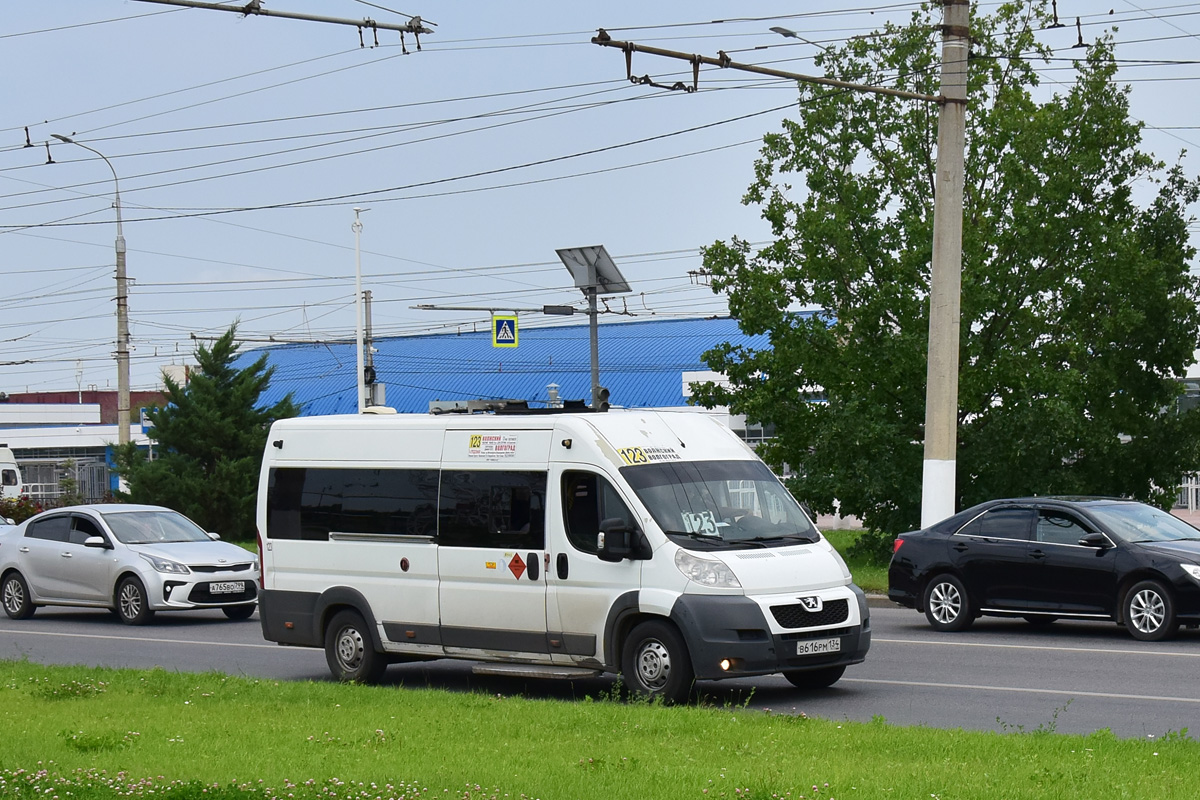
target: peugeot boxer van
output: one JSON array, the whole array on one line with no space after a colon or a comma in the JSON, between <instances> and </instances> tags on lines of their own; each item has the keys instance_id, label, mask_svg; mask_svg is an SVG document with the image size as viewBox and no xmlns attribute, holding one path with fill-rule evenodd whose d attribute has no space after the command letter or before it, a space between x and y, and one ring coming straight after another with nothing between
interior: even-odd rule
<instances>
[{"instance_id":1,"label":"peugeot boxer van","mask_svg":"<svg viewBox=\"0 0 1200 800\"><path fill-rule=\"evenodd\" d=\"M390 662L438 658L476 660L475 672L572 678L618 672L633 691L671 701L686 699L694 681L781 674L797 687L825 687L840 679L846 666L862 662L871 643L867 604L843 561L773 474L733 432L702 412L626 411L599 413L373 414L286 419L272 425L262 466L257 515L262 572L259 611L265 639L287 645L324 647L330 670L337 679L376 682Z\"/></svg>"}]
</instances>

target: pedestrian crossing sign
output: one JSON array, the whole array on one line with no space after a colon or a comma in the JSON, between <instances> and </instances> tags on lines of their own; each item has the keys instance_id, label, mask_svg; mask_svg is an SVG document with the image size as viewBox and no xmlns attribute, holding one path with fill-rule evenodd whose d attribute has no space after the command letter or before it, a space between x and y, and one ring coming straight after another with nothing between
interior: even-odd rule
<instances>
[{"instance_id":1,"label":"pedestrian crossing sign","mask_svg":"<svg viewBox=\"0 0 1200 800\"><path fill-rule=\"evenodd\" d=\"M494 315L492 319L493 347L518 347L518 324L516 315L508 316Z\"/></svg>"}]
</instances>

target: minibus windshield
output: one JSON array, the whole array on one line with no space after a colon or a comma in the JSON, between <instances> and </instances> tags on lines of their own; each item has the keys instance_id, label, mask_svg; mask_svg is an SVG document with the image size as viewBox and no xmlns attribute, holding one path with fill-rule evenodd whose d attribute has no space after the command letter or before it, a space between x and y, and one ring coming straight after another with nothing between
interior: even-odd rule
<instances>
[{"instance_id":1,"label":"minibus windshield","mask_svg":"<svg viewBox=\"0 0 1200 800\"><path fill-rule=\"evenodd\" d=\"M794 499L765 465L757 461L669 461L621 468L621 472L663 531L682 547L707 550L734 548L784 546L819 541L819 533Z\"/></svg>"}]
</instances>

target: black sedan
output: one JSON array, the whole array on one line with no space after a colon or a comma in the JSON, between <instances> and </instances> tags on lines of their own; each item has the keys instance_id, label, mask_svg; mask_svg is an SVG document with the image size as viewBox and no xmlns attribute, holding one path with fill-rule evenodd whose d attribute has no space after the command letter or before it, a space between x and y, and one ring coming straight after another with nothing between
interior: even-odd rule
<instances>
[{"instance_id":1,"label":"black sedan","mask_svg":"<svg viewBox=\"0 0 1200 800\"><path fill-rule=\"evenodd\" d=\"M889 569L889 599L924 612L931 626L940 631L963 631L980 615L1020 617L1035 625L1048 624L1059 618L1115 620L1139 640L1158 641L1174 635L1181 623L1193 628L1200 623L1200 530L1165 512L1135 501L1101 498L1024 498L992 501L975 506L923 530L902 534L896 539Z\"/></svg>"}]
</instances>

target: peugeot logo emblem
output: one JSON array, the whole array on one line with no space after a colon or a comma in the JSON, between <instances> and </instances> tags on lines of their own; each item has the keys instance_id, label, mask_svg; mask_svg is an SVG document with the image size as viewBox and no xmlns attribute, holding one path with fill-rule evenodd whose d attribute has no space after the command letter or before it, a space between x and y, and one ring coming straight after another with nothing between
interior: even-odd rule
<instances>
[{"instance_id":1,"label":"peugeot logo emblem","mask_svg":"<svg viewBox=\"0 0 1200 800\"><path fill-rule=\"evenodd\" d=\"M798 598L802 606L810 613L817 613L821 611L823 607L823 602L821 598L817 596L811 596L809 597L802 597Z\"/></svg>"}]
</instances>

